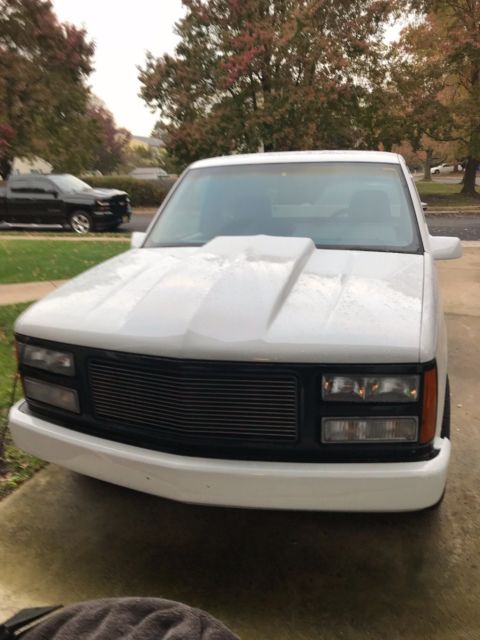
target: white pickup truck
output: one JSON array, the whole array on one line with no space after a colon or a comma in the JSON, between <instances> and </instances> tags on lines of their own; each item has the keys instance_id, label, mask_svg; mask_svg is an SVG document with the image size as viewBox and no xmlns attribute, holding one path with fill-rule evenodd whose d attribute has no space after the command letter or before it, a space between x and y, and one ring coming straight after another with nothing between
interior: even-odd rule
<instances>
[{"instance_id":1,"label":"white pickup truck","mask_svg":"<svg viewBox=\"0 0 480 640\"><path fill-rule=\"evenodd\" d=\"M461 256L459 239L429 236L418 193L401 156L378 152L291 152L215 158L196 162L182 175L145 234L135 234L129 251L80 275L21 314L15 328L25 398L10 411L10 428L18 446L38 456L81 473L146 492L186 502L247 507L326 510L377 511L419 510L438 504L444 492L450 455L449 406L446 336L434 261Z\"/></svg>"}]
</instances>

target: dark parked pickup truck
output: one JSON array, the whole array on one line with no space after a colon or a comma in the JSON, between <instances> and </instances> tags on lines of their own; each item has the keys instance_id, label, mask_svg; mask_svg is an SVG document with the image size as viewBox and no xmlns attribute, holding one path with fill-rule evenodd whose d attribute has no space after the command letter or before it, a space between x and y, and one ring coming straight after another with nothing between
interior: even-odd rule
<instances>
[{"instance_id":1,"label":"dark parked pickup truck","mask_svg":"<svg viewBox=\"0 0 480 640\"><path fill-rule=\"evenodd\" d=\"M116 229L121 223L130 221L131 211L130 201L127 192L111 189L92 189L88 184L69 174L52 174L47 176L33 175L12 176L5 187L0 189L0 221L13 226L31 226L56 225L71 229L77 233L82 234L101 229Z\"/></svg>"}]
</instances>

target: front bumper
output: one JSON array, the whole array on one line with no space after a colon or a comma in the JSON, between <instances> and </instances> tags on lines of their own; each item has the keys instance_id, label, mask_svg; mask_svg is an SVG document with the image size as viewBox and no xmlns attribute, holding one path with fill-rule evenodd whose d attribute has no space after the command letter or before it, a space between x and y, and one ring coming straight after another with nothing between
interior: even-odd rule
<instances>
[{"instance_id":1,"label":"front bumper","mask_svg":"<svg viewBox=\"0 0 480 640\"><path fill-rule=\"evenodd\" d=\"M100 211L96 210L93 212L95 224L98 226L108 226L114 224L129 223L131 220L132 211L130 210L122 213L110 211Z\"/></svg>"},{"instance_id":2,"label":"front bumper","mask_svg":"<svg viewBox=\"0 0 480 640\"><path fill-rule=\"evenodd\" d=\"M339 511L386 512L419 510L434 505L441 497L445 488L450 452L450 440L437 438L434 447L440 451L432 460L414 462L374 463L313 463L224 460L174 455L110 441L61 427L31 415L24 401L20 401L9 412L9 426L16 445L36 456L77 472L119 485L163 497L184 502L236 507Z\"/></svg>"}]
</instances>

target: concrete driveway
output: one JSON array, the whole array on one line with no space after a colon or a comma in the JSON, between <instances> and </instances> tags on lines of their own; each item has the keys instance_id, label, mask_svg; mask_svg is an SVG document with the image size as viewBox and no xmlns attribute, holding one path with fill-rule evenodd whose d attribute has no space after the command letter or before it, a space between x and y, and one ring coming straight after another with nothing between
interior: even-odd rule
<instances>
[{"instance_id":1,"label":"concrete driveway","mask_svg":"<svg viewBox=\"0 0 480 640\"><path fill-rule=\"evenodd\" d=\"M205 609L225 622L245 640L321 639L358 640L478 640L480 634L480 421L478 376L480 371L480 247L468 249L462 261L441 264L440 274L448 319L450 343L450 371L453 399L453 460L446 499L438 512L396 515L358 515L230 510L183 505L126 490L70 473L51 465L0 505L0 613L5 614L22 606L74 601L105 596L138 595L165 596Z\"/></svg>"}]
</instances>

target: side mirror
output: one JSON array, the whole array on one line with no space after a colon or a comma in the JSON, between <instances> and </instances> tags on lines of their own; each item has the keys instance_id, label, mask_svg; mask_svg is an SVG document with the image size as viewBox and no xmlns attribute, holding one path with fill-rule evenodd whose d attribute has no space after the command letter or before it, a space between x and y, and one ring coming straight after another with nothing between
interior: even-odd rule
<instances>
[{"instance_id":1,"label":"side mirror","mask_svg":"<svg viewBox=\"0 0 480 640\"><path fill-rule=\"evenodd\" d=\"M428 203L422 202L421 203L421 204L423 211L427 211L428 207Z\"/></svg>"},{"instance_id":2,"label":"side mirror","mask_svg":"<svg viewBox=\"0 0 480 640\"><path fill-rule=\"evenodd\" d=\"M46 191L46 193L52 195L55 199L58 198L58 192L55 190L48 190L50 191Z\"/></svg>"},{"instance_id":3,"label":"side mirror","mask_svg":"<svg viewBox=\"0 0 480 640\"><path fill-rule=\"evenodd\" d=\"M146 233L142 232L133 232L131 236L131 240L130 244L131 248L140 248L142 245L145 239L146 235Z\"/></svg>"},{"instance_id":4,"label":"side mirror","mask_svg":"<svg viewBox=\"0 0 480 640\"><path fill-rule=\"evenodd\" d=\"M430 252L435 260L447 260L459 258L462 256L463 252L461 243L459 238L446 236L431 236L430 234L429 238Z\"/></svg>"}]
</instances>

